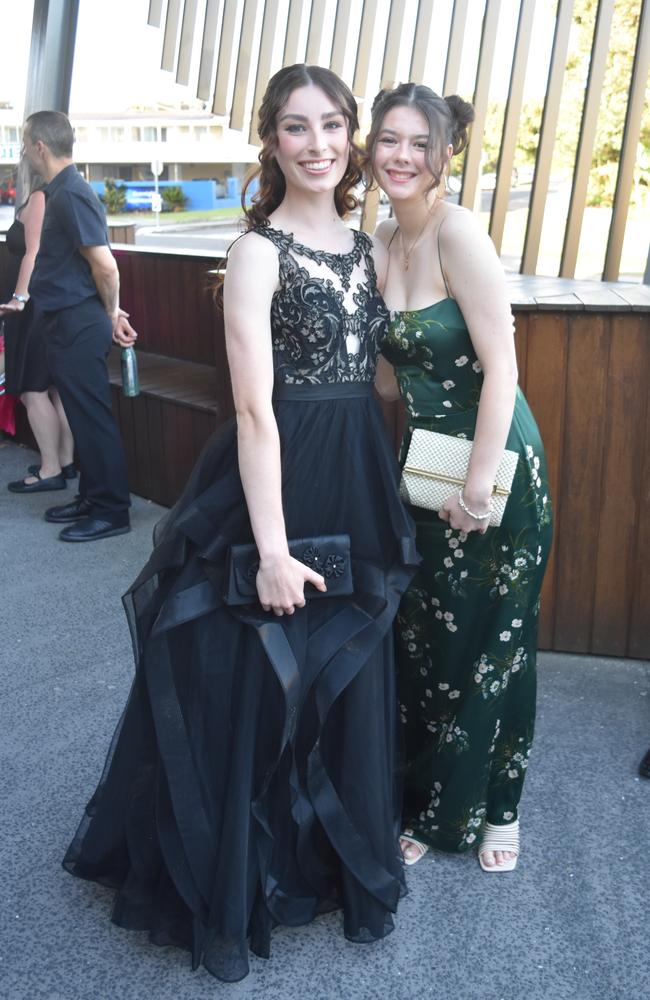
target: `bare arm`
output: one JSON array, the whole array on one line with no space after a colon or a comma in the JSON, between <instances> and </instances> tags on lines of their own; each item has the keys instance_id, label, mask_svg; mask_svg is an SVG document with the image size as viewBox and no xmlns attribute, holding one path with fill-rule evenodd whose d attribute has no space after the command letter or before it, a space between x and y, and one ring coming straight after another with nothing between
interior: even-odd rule
<instances>
[{"instance_id":1,"label":"bare arm","mask_svg":"<svg viewBox=\"0 0 650 1000\"><path fill-rule=\"evenodd\" d=\"M372 243L372 252L375 269L377 277L377 286L380 292L383 293L388 275L388 252L384 243L376 236L370 236Z\"/></svg>"},{"instance_id":2,"label":"bare arm","mask_svg":"<svg viewBox=\"0 0 650 1000\"><path fill-rule=\"evenodd\" d=\"M20 213L20 219L24 227L26 250L21 262L14 292L22 296L28 297L29 283L40 244L40 239L45 209L45 197L41 190L33 193ZM0 307L0 313L21 312L25 304L16 299L12 300Z\"/></svg>"},{"instance_id":3,"label":"bare arm","mask_svg":"<svg viewBox=\"0 0 650 1000\"><path fill-rule=\"evenodd\" d=\"M393 367L385 358L379 356L376 370L375 387L382 399L393 402L399 398L400 394ZM388 275L388 253L385 242L381 239L379 231L383 224L381 224L376 234L371 237L373 245L373 257L377 278L377 284L379 291L383 293Z\"/></svg>"},{"instance_id":4,"label":"bare arm","mask_svg":"<svg viewBox=\"0 0 650 1000\"><path fill-rule=\"evenodd\" d=\"M400 398L399 386L395 374L393 366L384 358L380 354L377 364L375 383L375 388L383 400L390 402L394 402Z\"/></svg>"},{"instance_id":5,"label":"bare arm","mask_svg":"<svg viewBox=\"0 0 650 1000\"><path fill-rule=\"evenodd\" d=\"M440 240L442 263L449 286L463 313L484 377L480 397L475 435L464 493L466 505L479 515L488 509L497 468L506 442L512 419L517 383L517 367L514 343L514 323L510 307L505 276L492 242L469 212L461 211L449 215L442 225ZM486 530L487 523L475 521L461 511L455 499L444 506L453 526L468 530Z\"/></svg>"},{"instance_id":6,"label":"bare arm","mask_svg":"<svg viewBox=\"0 0 650 1000\"><path fill-rule=\"evenodd\" d=\"M304 605L304 584L309 581L322 590L326 590L323 578L289 555L283 512L280 443L272 402L274 372L269 318L272 296L277 284L278 272L277 255L272 245L262 237L252 234L236 242L230 254L224 287L224 307L226 342L237 422L239 469L252 527L260 558L257 586L260 601L265 610L273 609L276 614L293 613L294 607ZM254 274L255 295L251 295L251 281Z\"/></svg>"},{"instance_id":7,"label":"bare arm","mask_svg":"<svg viewBox=\"0 0 650 1000\"><path fill-rule=\"evenodd\" d=\"M105 309L112 322L114 341L122 346L131 346L137 338L137 333L128 322L128 314L119 308L119 274L116 261L109 247L105 245L98 246L79 247L79 251L89 264L94 282Z\"/></svg>"}]
</instances>

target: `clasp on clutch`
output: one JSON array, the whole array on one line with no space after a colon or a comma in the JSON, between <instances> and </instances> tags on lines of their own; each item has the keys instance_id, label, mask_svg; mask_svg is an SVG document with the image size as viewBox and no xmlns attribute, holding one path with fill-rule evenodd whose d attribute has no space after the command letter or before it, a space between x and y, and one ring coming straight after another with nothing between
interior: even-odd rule
<instances>
[{"instance_id":1,"label":"clasp on clutch","mask_svg":"<svg viewBox=\"0 0 650 1000\"><path fill-rule=\"evenodd\" d=\"M409 473L462 488L465 484L465 480L453 477L445 473L438 473L406 465L403 468L403 473ZM511 491L495 484L492 491L492 496L510 496Z\"/></svg>"}]
</instances>

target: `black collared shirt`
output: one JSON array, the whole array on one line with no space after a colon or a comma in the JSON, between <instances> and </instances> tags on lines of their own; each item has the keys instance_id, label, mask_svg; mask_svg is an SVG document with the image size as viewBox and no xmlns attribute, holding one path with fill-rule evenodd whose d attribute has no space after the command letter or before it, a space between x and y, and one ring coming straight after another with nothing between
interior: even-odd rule
<instances>
[{"instance_id":1,"label":"black collared shirt","mask_svg":"<svg viewBox=\"0 0 650 1000\"><path fill-rule=\"evenodd\" d=\"M93 190L78 172L74 164L70 164L57 174L45 188L46 206L39 248L28 290L40 310L57 310L75 305L98 293L88 263L79 251L79 247L87 247L108 245L108 236L104 209Z\"/></svg>"}]
</instances>

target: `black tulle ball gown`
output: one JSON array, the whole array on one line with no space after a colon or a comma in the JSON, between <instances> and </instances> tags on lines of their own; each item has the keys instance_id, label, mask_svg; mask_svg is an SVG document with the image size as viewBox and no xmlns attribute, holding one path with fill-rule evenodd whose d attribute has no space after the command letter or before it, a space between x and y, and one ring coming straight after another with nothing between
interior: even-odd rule
<instances>
[{"instance_id":1,"label":"black tulle ball gown","mask_svg":"<svg viewBox=\"0 0 650 1000\"><path fill-rule=\"evenodd\" d=\"M124 598L135 650L136 676L100 782L63 863L69 872L116 889L112 919L125 928L147 930L154 943L182 945L217 978L234 982L249 972L249 950L267 958L273 925L300 925L329 910L342 909L345 937L354 942L370 942L389 934L404 882L398 844L400 804L396 778L396 714L392 621L417 562L412 524L398 497L399 472L372 389L379 342L386 333L387 313L378 292L369 238L356 232L350 253L321 253L295 242L293 236L268 227L259 230L278 250L280 281L270 309L275 373L274 407L281 441L284 516L289 539L349 533L355 594L309 601L292 616L277 618L255 606L227 607L223 601L228 546L253 540L237 464L236 426L232 421L210 439L179 502L158 526L152 557Z\"/></svg>"}]
</instances>

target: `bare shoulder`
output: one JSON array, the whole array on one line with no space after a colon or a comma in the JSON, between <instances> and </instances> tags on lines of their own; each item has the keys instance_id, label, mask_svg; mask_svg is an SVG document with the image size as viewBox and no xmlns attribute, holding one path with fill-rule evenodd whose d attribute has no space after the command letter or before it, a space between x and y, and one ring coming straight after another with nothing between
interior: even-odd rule
<instances>
[{"instance_id":1,"label":"bare shoulder","mask_svg":"<svg viewBox=\"0 0 650 1000\"><path fill-rule=\"evenodd\" d=\"M255 232L249 231L237 239L231 246L228 254L224 286L227 299L230 291L235 292L239 298L242 294L250 298L250 289L254 287L258 291L260 302L267 293L271 294L277 286L279 275L279 260L277 250L269 240Z\"/></svg>"},{"instance_id":2,"label":"bare shoulder","mask_svg":"<svg viewBox=\"0 0 650 1000\"><path fill-rule=\"evenodd\" d=\"M378 226L375 232L375 238L379 241L386 247L388 246L397 228L398 228L396 220L392 217L381 222Z\"/></svg>"},{"instance_id":3,"label":"bare shoulder","mask_svg":"<svg viewBox=\"0 0 650 1000\"><path fill-rule=\"evenodd\" d=\"M443 216L441 220L439 229L441 245L451 247L470 235L484 235L484 231L473 212L464 207L445 203L443 209Z\"/></svg>"},{"instance_id":4,"label":"bare shoulder","mask_svg":"<svg viewBox=\"0 0 650 1000\"><path fill-rule=\"evenodd\" d=\"M272 266L277 263L277 253L271 241L254 231L248 231L234 241L231 245L228 252L228 263L237 266Z\"/></svg>"},{"instance_id":5,"label":"bare shoulder","mask_svg":"<svg viewBox=\"0 0 650 1000\"><path fill-rule=\"evenodd\" d=\"M42 214L45 209L45 194L41 189L32 192L27 201L20 210L20 216L23 217L33 214Z\"/></svg>"},{"instance_id":6,"label":"bare shoulder","mask_svg":"<svg viewBox=\"0 0 650 1000\"><path fill-rule=\"evenodd\" d=\"M457 261L471 259L477 262L497 261L498 259L493 242L475 215L468 209L454 205L445 205L445 214L440 224L439 239L441 250L443 257L448 264Z\"/></svg>"},{"instance_id":7,"label":"bare shoulder","mask_svg":"<svg viewBox=\"0 0 650 1000\"><path fill-rule=\"evenodd\" d=\"M380 239L377 233L373 234L366 234L370 240L373 256L378 260L385 260L387 253L386 244Z\"/></svg>"}]
</instances>

